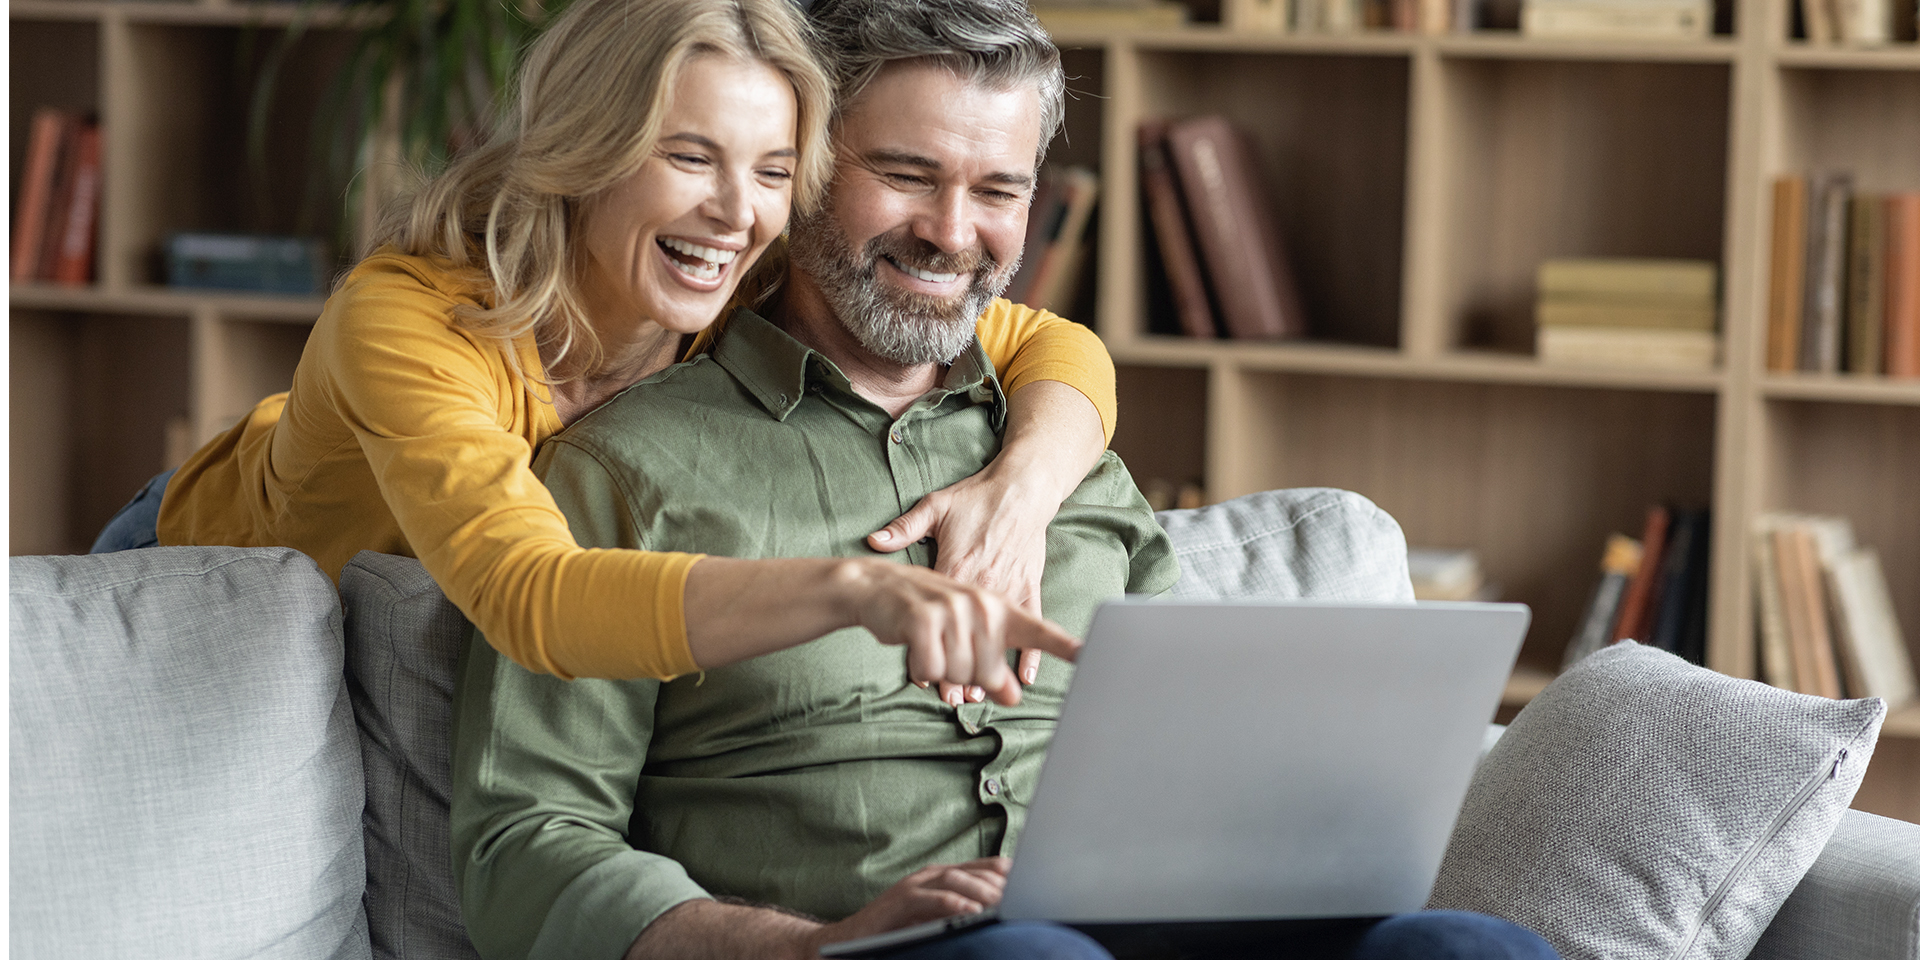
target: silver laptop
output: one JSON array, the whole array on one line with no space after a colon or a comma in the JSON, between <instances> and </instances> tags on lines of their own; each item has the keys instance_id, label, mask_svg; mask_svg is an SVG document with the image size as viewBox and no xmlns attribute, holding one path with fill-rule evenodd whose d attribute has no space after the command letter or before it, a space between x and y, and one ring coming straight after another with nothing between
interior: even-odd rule
<instances>
[{"instance_id":1,"label":"silver laptop","mask_svg":"<svg viewBox=\"0 0 1920 960\"><path fill-rule=\"evenodd\" d=\"M1421 909L1431 888L1484 738L1531 617L1524 605L1468 603L1177 602L1126 600L1103 604L1090 627L998 909L827 946L823 957L866 957L996 920L1043 920L1082 924L1295 919L1379 916Z\"/></svg>"}]
</instances>

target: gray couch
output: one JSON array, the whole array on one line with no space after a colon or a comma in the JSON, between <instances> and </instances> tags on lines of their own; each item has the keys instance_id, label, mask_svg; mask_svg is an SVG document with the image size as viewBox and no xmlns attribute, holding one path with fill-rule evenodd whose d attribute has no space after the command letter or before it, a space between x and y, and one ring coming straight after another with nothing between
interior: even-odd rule
<instances>
[{"instance_id":1,"label":"gray couch","mask_svg":"<svg viewBox=\"0 0 1920 960\"><path fill-rule=\"evenodd\" d=\"M445 826L447 736L452 670L466 625L413 560L365 553L344 571L338 591L304 556L281 549L165 548L98 557L19 557L11 561L12 953L23 960L136 953L150 957L449 958L470 956L453 898ZM1301 490L1258 495L1206 510L1163 514L1184 566L1181 596L1409 600L1400 528L1369 501L1339 491ZM1776 917L1753 957L1920 960L1920 827L1851 811Z\"/></svg>"}]
</instances>

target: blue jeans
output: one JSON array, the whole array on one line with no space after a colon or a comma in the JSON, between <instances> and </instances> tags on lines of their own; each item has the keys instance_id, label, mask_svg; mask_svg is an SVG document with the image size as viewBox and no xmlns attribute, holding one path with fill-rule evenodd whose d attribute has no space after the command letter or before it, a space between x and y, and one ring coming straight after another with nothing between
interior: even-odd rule
<instances>
[{"instance_id":1,"label":"blue jeans","mask_svg":"<svg viewBox=\"0 0 1920 960\"><path fill-rule=\"evenodd\" d=\"M157 520L163 495L168 484L175 471L170 469L157 475L110 519L96 539L89 552L93 554L107 553L157 546Z\"/></svg>"},{"instance_id":2,"label":"blue jeans","mask_svg":"<svg viewBox=\"0 0 1920 960\"><path fill-rule=\"evenodd\" d=\"M888 960L1114 960L1233 960L1282 957L1321 960L1558 960L1557 952L1535 933L1499 918L1461 911L1423 911L1376 920L1332 921L1314 924L1143 924L1089 927L1092 937L1058 924L1019 922L992 925L949 939L887 954Z\"/></svg>"}]
</instances>

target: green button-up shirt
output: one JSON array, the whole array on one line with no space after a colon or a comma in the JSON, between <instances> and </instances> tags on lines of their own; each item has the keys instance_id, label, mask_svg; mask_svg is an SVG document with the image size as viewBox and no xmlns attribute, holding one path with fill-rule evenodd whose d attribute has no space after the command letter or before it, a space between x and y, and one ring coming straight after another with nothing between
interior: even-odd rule
<instances>
[{"instance_id":1,"label":"green button-up shirt","mask_svg":"<svg viewBox=\"0 0 1920 960\"><path fill-rule=\"evenodd\" d=\"M903 648L879 645L865 629L846 629L795 648L674 681L563 681L527 672L476 641L461 668L454 768L454 854L469 931L484 956L618 957L653 918L687 899L724 894L839 919L920 866L1009 852L1021 825L1072 668L1049 657L1017 708L985 703L952 707L907 681ZM620 395L545 444L536 464L582 546L694 551L737 557L873 556L863 539L930 493L980 471L998 452L1006 401L978 344L953 363L943 383L896 418L857 394L836 366L761 318L744 311L734 316L711 354L671 368ZM1071 632L1082 633L1099 601L1125 593L1159 593L1178 576L1169 544L1123 465L1108 452L1049 526L1043 600L1047 615ZM915 544L892 558L930 566L933 547Z\"/></svg>"}]
</instances>

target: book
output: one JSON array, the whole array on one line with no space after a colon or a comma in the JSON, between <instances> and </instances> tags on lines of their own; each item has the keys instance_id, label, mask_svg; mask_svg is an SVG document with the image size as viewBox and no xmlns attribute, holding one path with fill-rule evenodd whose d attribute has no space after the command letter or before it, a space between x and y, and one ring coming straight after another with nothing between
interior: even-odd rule
<instances>
[{"instance_id":1,"label":"book","mask_svg":"<svg viewBox=\"0 0 1920 960\"><path fill-rule=\"evenodd\" d=\"M1720 338L1713 331L1560 326L1542 326L1536 332L1536 352L1542 362L1587 365L1633 367L1678 370L1711 370L1718 364Z\"/></svg>"},{"instance_id":2,"label":"book","mask_svg":"<svg viewBox=\"0 0 1920 960\"><path fill-rule=\"evenodd\" d=\"M324 293L329 271L325 245L317 239L236 234L182 233L170 236L165 244L169 282L172 286L222 289L309 296Z\"/></svg>"},{"instance_id":3,"label":"book","mask_svg":"<svg viewBox=\"0 0 1920 960\"><path fill-rule=\"evenodd\" d=\"M99 124L88 122L78 127L73 136L74 171L65 208L65 221L54 225L59 232L48 279L66 286L83 286L92 279L102 171L102 140Z\"/></svg>"},{"instance_id":4,"label":"book","mask_svg":"<svg viewBox=\"0 0 1920 960\"><path fill-rule=\"evenodd\" d=\"M1707 511L1700 509L1674 509L1672 513L1668 542L1662 556L1658 601L1649 615L1648 643L1678 655L1686 656L1688 615L1696 599L1693 590L1697 582L1704 586L1704 579L1699 574L1706 561Z\"/></svg>"},{"instance_id":5,"label":"book","mask_svg":"<svg viewBox=\"0 0 1920 960\"><path fill-rule=\"evenodd\" d=\"M1623 598L1612 638L1613 642L1630 639L1647 642L1648 613L1657 602L1657 575L1662 562L1671 516L1668 507L1657 505L1649 508L1641 538L1642 550L1641 560Z\"/></svg>"},{"instance_id":6,"label":"book","mask_svg":"<svg viewBox=\"0 0 1920 960\"><path fill-rule=\"evenodd\" d=\"M1877 553L1868 547L1846 552L1827 571L1841 662L1851 697L1881 697L1892 707L1897 707L1916 698L1916 682L1913 665L1893 607L1887 583Z\"/></svg>"},{"instance_id":7,"label":"book","mask_svg":"<svg viewBox=\"0 0 1920 960\"><path fill-rule=\"evenodd\" d=\"M1809 185L1810 215L1807 237L1807 258L1798 367L1805 372L1838 373L1842 340L1841 322L1844 305L1843 287L1846 270L1847 211L1852 189L1852 176L1844 172L1820 175Z\"/></svg>"},{"instance_id":8,"label":"book","mask_svg":"<svg viewBox=\"0 0 1920 960\"><path fill-rule=\"evenodd\" d=\"M1474 599L1485 585L1484 574L1476 553L1469 549L1410 548L1407 552L1408 569L1416 599L1460 601Z\"/></svg>"},{"instance_id":9,"label":"book","mask_svg":"<svg viewBox=\"0 0 1920 960\"><path fill-rule=\"evenodd\" d=\"M1602 575L1587 606L1579 627L1563 654L1562 671L1611 642L1623 599L1628 585L1637 570L1642 558L1641 543L1618 533L1609 535L1602 557L1601 568Z\"/></svg>"},{"instance_id":10,"label":"book","mask_svg":"<svg viewBox=\"0 0 1920 960\"><path fill-rule=\"evenodd\" d=\"M1886 202L1881 196L1856 194L1853 198L1850 213L1850 236L1848 244L1847 299L1844 333L1844 369L1857 374L1878 374L1884 371L1882 351L1886 309Z\"/></svg>"},{"instance_id":11,"label":"book","mask_svg":"<svg viewBox=\"0 0 1920 960\"><path fill-rule=\"evenodd\" d=\"M1603 327L1714 331L1717 325L1717 309L1713 303L1675 306L1656 301L1541 299L1536 306L1536 322L1542 326Z\"/></svg>"},{"instance_id":12,"label":"book","mask_svg":"<svg viewBox=\"0 0 1920 960\"><path fill-rule=\"evenodd\" d=\"M45 228L41 231L34 275L35 280L50 281L59 258L70 208L75 197L74 187L79 168L77 152L78 136L83 120L75 116L62 126L62 139L52 185Z\"/></svg>"},{"instance_id":13,"label":"book","mask_svg":"<svg viewBox=\"0 0 1920 960\"><path fill-rule=\"evenodd\" d=\"M51 108L41 108L33 115L23 160L21 181L15 208L10 277L15 282L31 281L38 277L41 251L46 237L60 155L69 125L76 122L71 114Z\"/></svg>"},{"instance_id":14,"label":"book","mask_svg":"<svg viewBox=\"0 0 1920 960\"><path fill-rule=\"evenodd\" d=\"M1021 263L1002 295L1014 303L1025 303L1047 246L1056 235L1065 217L1065 202L1056 182L1052 168L1045 168L1039 174L1035 188L1035 195L1029 206L1027 231L1023 245Z\"/></svg>"},{"instance_id":15,"label":"book","mask_svg":"<svg viewBox=\"0 0 1920 960\"><path fill-rule=\"evenodd\" d=\"M1169 149L1188 208L1201 261L1216 296L1223 328L1236 339L1273 339L1302 336L1307 329L1291 267L1247 139L1222 116L1204 116L1171 123L1167 135Z\"/></svg>"},{"instance_id":16,"label":"book","mask_svg":"<svg viewBox=\"0 0 1920 960\"><path fill-rule=\"evenodd\" d=\"M1805 279L1805 251L1808 183L1803 176L1789 176L1776 179L1773 186L1767 365L1767 370L1781 372L1797 369Z\"/></svg>"},{"instance_id":17,"label":"book","mask_svg":"<svg viewBox=\"0 0 1920 960\"><path fill-rule=\"evenodd\" d=\"M1226 0L1222 7L1222 22L1227 29L1246 32L1285 33L1290 29L1289 0Z\"/></svg>"},{"instance_id":18,"label":"book","mask_svg":"<svg viewBox=\"0 0 1920 960\"><path fill-rule=\"evenodd\" d=\"M1837 38L1831 0L1798 0L1806 38L1811 44L1832 44Z\"/></svg>"},{"instance_id":19,"label":"book","mask_svg":"<svg viewBox=\"0 0 1920 960\"><path fill-rule=\"evenodd\" d=\"M1044 250L1023 303L1030 307L1064 313L1069 310L1072 296L1084 262L1086 232L1099 192L1099 178L1092 170L1079 166L1070 166L1059 172L1059 191L1065 204L1058 228Z\"/></svg>"},{"instance_id":20,"label":"book","mask_svg":"<svg viewBox=\"0 0 1920 960\"><path fill-rule=\"evenodd\" d=\"M1814 531L1804 523L1786 523L1773 531L1773 545L1780 578L1780 592L1798 692L1838 699L1842 694L1827 617L1824 584Z\"/></svg>"},{"instance_id":21,"label":"book","mask_svg":"<svg viewBox=\"0 0 1920 960\"><path fill-rule=\"evenodd\" d=\"M1837 40L1848 45L1865 46L1884 45L1892 40L1893 6L1888 0L1831 0L1830 14Z\"/></svg>"},{"instance_id":22,"label":"book","mask_svg":"<svg viewBox=\"0 0 1920 960\"><path fill-rule=\"evenodd\" d=\"M1537 286L1542 299L1603 300L1623 299L1669 303L1679 306L1716 303L1718 291L1718 266L1710 261L1674 259L1623 258L1557 258L1543 261L1537 271Z\"/></svg>"},{"instance_id":23,"label":"book","mask_svg":"<svg viewBox=\"0 0 1920 960\"><path fill-rule=\"evenodd\" d=\"M1528 37L1647 40L1693 40L1706 38L1712 30L1713 10L1710 0L1524 0L1521 13L1521 32Z\"/></svg>"},{"instance_id":24,"label":"book","mask_svg":"<svg viewBox=\"0 0 1920 960\"><path fill-rule=\"evenodd\" d=\"M1886 311L1884 342L1886 374L1897 377L1920 377L1920 191L1890 195L1887 202Z\"/></svg>"},{"instance_id":25,"label":"book","mask_svg":"<svg viewBox=\"0 0 1920 960\"><path fill-rule=\"evenodd\" d=\"M1194 250L1192 234L1166 147L1166 123L1161 120L1141 123L1138 134L1140 147L1140 174L1149 219L1168 281L1180 327L1189 337L1214 338L1217 331L1202 272Z\"/></svg>"},{"instance_id":26,"label":"book","mask_svg":"<svg viewBox=\"0 0 1920 960\"><path fill-rule=\"evenodd\" d=\"M1772 524L1763 522L1755 525L1751 538L1752 550L1752 573L1755 587L1757 632L1759 636L1761 675L1766 682L1782 689L1798 690L1792 651L1781 596L1778 561L1773 547Z\"/></svg>"}]
</instances>

